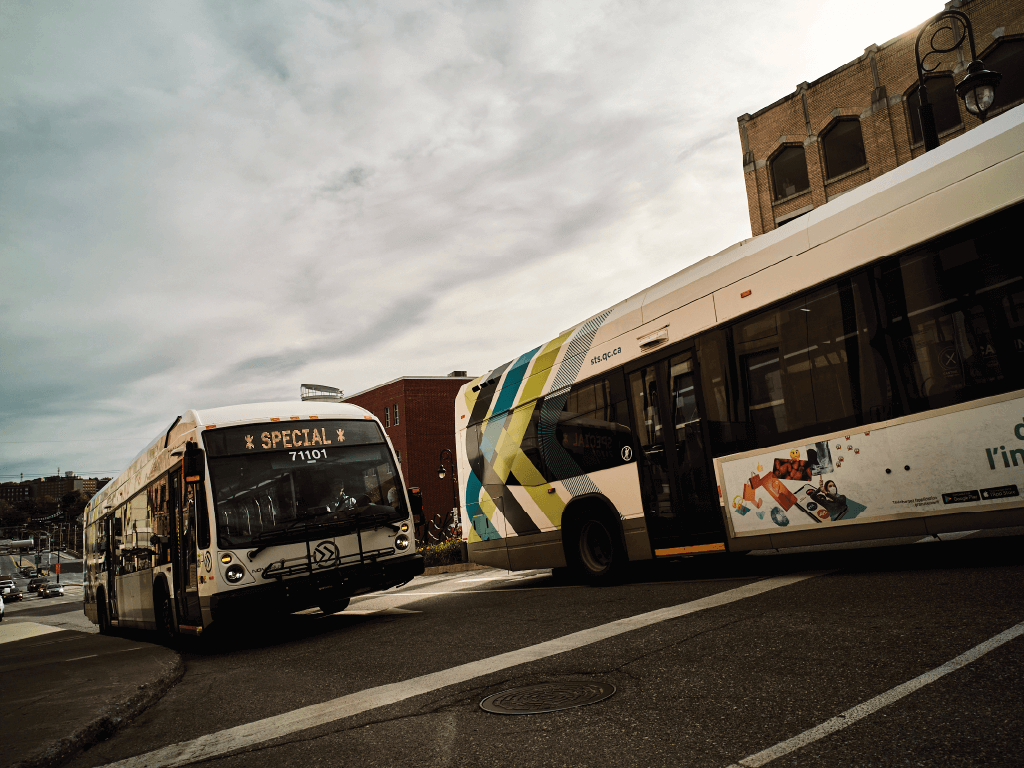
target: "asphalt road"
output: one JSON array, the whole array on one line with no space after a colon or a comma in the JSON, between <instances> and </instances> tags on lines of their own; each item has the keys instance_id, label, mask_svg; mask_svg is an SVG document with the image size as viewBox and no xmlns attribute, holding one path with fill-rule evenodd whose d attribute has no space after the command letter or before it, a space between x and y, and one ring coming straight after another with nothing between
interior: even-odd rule
<instances>
[{"instance_id":1,"label":"asphalt road","mask_svg":"<svg viewBox=\"0 0 1024 768\"><path fill-rule=\"evenodd\" d=\"M242 766L615 766L1019 766L1024 752L1024 537L1015 535L929 543L685 561L637 570L621 585L597 589L556 580L548 571L523 574L487 571L422 578L396 592L357 600L345 613L325 616L316 611L257 622L253 627L184 647L187 673L164 698L117 735L81 755L72 766L194 764ZM610 683L616 692L603 702L542 715L496 715L481 711L480 700L491 694L534 684Z\"/></svg>"}]
</instances>

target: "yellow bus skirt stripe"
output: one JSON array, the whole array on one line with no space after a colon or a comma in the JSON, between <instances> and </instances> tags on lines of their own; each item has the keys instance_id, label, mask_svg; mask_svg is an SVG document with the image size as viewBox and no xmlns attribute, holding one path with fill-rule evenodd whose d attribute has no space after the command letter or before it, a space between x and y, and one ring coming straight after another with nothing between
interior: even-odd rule
<instances>
[{"instance_id":1,"label":"yellow bus skirt stripe","mask_svg":"<svg viewBox=\"0 0 1024 768\"><path fill-rule=\"evenodd\" d=\"M726 549L724 542L710 544L660 549L655 549L655 557L685 554L692 554L710 552L724 552Z\"/></svg>"}]
</instances>

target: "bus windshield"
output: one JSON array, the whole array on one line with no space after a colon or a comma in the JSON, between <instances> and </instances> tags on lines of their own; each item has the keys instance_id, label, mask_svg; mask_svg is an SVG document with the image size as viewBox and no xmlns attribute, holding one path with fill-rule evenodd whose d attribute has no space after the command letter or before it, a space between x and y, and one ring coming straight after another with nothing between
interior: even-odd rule
<instances>
[{"instance_id":1,"label":"bus windshield","mask_svg":"<svg viewBox=\"0 0 1024 768\"><path fill-rule=\"evenodd\" d=\"M318 535L342 535L404 519L408 516L396 468L389 449L374 422L335 422L304 429L304 424L296 424L286 448L276 432L255 433L254 428L231 428L204 435L214 501L218 543L221 548L263 547L307 538L307 534L315 530ZM234 444L244 438L253 447L238 455ZM309 437L312 431L324 436L314 444ZM328 434L346 438L328 440Z\"/></svg>"}]
</instances>

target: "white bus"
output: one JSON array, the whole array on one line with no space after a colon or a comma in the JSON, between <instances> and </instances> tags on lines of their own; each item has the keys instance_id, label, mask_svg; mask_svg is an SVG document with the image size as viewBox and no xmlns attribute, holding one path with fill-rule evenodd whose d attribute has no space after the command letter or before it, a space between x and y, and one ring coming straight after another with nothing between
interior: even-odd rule
<instances>
[{"instance_id":1,"label":"white bus","mask_svg":"<svg viewBox=\"0 0 1024 768\"><path fill-rule=\"evenodd\" d=\"M142 451L129 467L91 499L85 511L84 550L86 560L85 613L104 633L119 627L154 629L167 639L179 634L201 635L203 630L241 617L263 618L316 606L329 613L344 610L352 596L404 584L423 571L423 558L416 553L413 516L421 501L405 489L389 438L373 415L355 405L286 401L187 411Z\"/></svg>"},{"instance_id":2,"label":"white bus","mask_svg":"<svg viewBox=\"0 0 1024 768\"><path fill-rule=\"evenodd\" d=\"M471 561L509 569L571 566L595 581L610 577L627 561L837 542L1024 524L1024 238L1024 109L1017 108L771 232L701 260L467 384L458 395L454 414L462 492L463 536Z\"/></svg>"}]
</instances>

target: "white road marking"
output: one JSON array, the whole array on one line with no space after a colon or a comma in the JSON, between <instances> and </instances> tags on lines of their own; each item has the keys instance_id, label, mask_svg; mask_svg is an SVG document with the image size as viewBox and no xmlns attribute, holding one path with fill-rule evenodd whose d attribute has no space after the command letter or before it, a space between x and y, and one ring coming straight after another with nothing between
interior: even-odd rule
<instances>
[{"instance_id":1,"label":"white road marking","mask_svg":"<svg viewBox=\"0 0 1024 768\"><path fill-rule=\"evenodd\" d=\"M137 650L142 650L144 647L139 646L125 649L119 649L112 651L71 658L64 660L67 662L91 658L101 656L112 655Z\"/></svg>"},{"instance_id":2,"label":"white road marking","mask_svg":"<svg viewBox=\"0 0 1024 768\"><path fill-rule=\"evenodd\" d=\"M928 536L913 543L926 543L933 542L937 540L942 541L949 541L963 538L978 532L978 530L970 530L947 533L942 533L935 536Z\"/></svg>"},{"instance_id":3,"label":"white road marking","mask_svg":"<svg viewBox=\"0 0 1024 768\"><path fill-rule=\"evenodd\" d=\"M325 724L506 669L570 651L638 629L759 595L821 575L827 571L816 571L769 578L689 602L652 611L612 622L531 646L396 683L379 686L204 736L110 764L111 768L168 768L199 762Z\"/></svg>"},{"instance_id":4,"label":"white road marking","mask_svg":"<svg viewBox=\"0 0 1024 768\"><path fill-rule=\"evenodd\" d=\"M757 768L844 728L952 672L960 669L1001 645L1024 634L1024 621L978 645L943 665L854 707L825 722L798 735L760 752L742 759L733 764L728 768Z\"/></svg>"},{"instance_id":5,"label":"white road marking","mask_svg":"<svg viewBox=\"0 0 1024 768\"><path fill-rule=\"evenodd\" d=\"M379 615L383 616L392 615L404 615L421 613L422 611L394 607L378 610L353 610L347 609L332 615L350 615L354 616L369 615Z\"/></svg>"},{"instance_id":6,"label":"white road marking","mask_svg":"<svg viewBox=\"0 0 1024 768\"><path fill-rule=\"evenodd\" d=\"M401 593L403 596L407 595L412 597L465 595L469 594L512 595L527 591L539 591L569 589L579 589L579 584L556 584L551 586L533 587L521 587L516 585L513 589L475 589L469 588L439 592L429 591L414 591ZM631 586L645 586L666 584L675 585L742 581L750 577L736 576L718 578L663 581L643 581L631 582Z\"/></svg>"}]
</instances>

